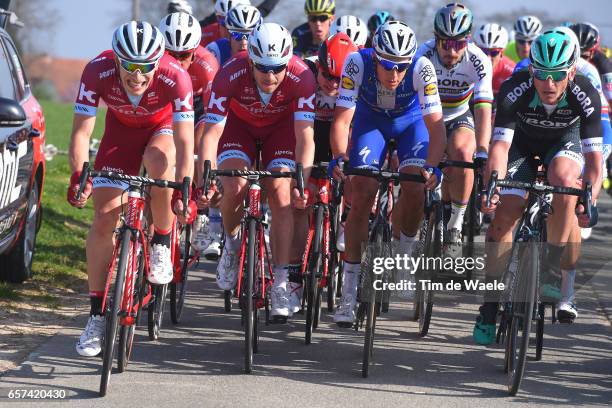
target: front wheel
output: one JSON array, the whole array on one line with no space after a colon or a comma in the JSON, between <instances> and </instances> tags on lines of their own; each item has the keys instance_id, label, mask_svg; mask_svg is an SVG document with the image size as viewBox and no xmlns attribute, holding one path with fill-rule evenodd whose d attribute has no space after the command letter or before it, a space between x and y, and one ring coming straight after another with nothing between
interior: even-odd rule
<instances>
[{"instance_id":1,"label":"front wheel","mask_svg":"<svg viewBox=\"0 0 612 408\"><path fill-rule=\"evenodd\" d=\"M170 285L170 311L171 319L173 324L178 324L181 319L183 311L186 293L188 274L188 269L191 259L191 246L190 242L192 229L192 225L187 225L183 227L181 232L182 238L179 242L184 240L184 247L174 249L180 251L181 256L180 259L180 269L179 273L180 279L176 282L172 282ZM180 230L178 225L176 231Z\"/></svg>"},{"instance_id":2,"label":"front wheel","mask_svg":"<svg viewBox=\"0 0 612 408\"><path fill-rule=\"evenodd\" d=\"M324 206L319 206L316 211L315 220L315 231L308 257L308 268L306 281L307 297L306 322L305 333L305 344L311 344L312 334L318 323L317 316L320 312L320 302L319 283L322 264L321 244L322 238L322 231L324 212Z\"/></svg>"},{"instance_id":3,"label":"front wheel","mask_svg":"<svg viewBox=\"0 0 612 408\"><path fill-rule=\"evenodd\" d=\"M163 316L166 296L167 294L168 284L164 285L152 285L153 289L153 299L148 308L148 329L149 339L153 341L158 340L163 320Z\"/></svg>"},{"instance_id":4,"label":"front wheel","mask_svg":"<svg viewBox=\"0 0 612 408\"><path fill-rule=\"evenodd\" d=\"M253 361L254 347L257 335L255 326L257 325L257 309L254 300L254 279L256 267L256 250L257 224L255 219L250 219L248 226L247 256L246 263L246 272L245 287L242 289L244 298L243 306L244 304L243 312L246 318L244 327L245 329L245 352L244 369L245 373L252 373L253 365Z\"/></svg>"}]
</instances>

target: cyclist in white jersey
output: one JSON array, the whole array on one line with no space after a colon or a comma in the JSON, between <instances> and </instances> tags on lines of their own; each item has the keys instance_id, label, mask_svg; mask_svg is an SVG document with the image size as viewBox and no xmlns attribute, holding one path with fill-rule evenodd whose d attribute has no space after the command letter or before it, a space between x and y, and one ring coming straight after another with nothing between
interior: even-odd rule
<instances>
[{"instance_id":1,"label":"cyclist in white jersey","mask_svg":"<svg viewBox=\"0 0 612 408\"><path fill-rule=\"evenodd\" d=\"M473 18L471 11L462 4L452 3L438 10L434 22L435 37L420 46L417 55L423 55L431 61L435 68L448 140L447 153L449 159L464 161L478 160L482 165L486 159L491 132L491 112L493 99L492 86L492 69L490 59L474 44L469 42L468 37L471 31ZM445 203L445 220L447 224L444 241L446 256L456 257L461 255L461 233L463 221L473 182L473 173L471 169L451 168L445 171L446 182L443 183L443 199ZM469 109L469 100L473 97L475 119Z\"/></svg>"}]
</instances>

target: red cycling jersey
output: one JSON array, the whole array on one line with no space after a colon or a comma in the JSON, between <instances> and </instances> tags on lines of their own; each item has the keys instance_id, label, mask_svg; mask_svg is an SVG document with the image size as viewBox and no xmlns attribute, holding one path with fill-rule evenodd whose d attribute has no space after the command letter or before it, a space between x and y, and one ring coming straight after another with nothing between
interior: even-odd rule
<instances>
[{"instance_id":1,"label":"red cycling jersey","mask_svg":"<svg viewBox=\"0 0 612 408\"><path fill-rule=\"evenodd\" d=\"M512 75L516 63L507 57L503 55L498 64L493 68L492 85L494 97L499 92L502 83L508 78Z\"/></svg>"},{"instance_id":2,"label":"red cycling jersey","mask_svg":"<svg viewBox=\"0 0 612 408\"><path fill-rule=\"evenodd\" d=\"M246 52L240 52L230 59L219 71L213 83L206 118L206 123L224 123L230 110L247 123L256 127L267 126L283 119L292 113L295 120L314 121L314 103L316 84L313 74L303 61L296 56L292 56L287 66L285 78L271 96L268 103L264 104L254 79L249 63L249 58Z\"/></svg>"},{"instance_id":3,"label":"red cycling jersey","mask_svg":"<svg viewBox=\"0 0 612 408\"><path fill-rule=\"evenodd\" d=\"M205 48L199 45L196 50L194 59L188 70L188 72L191 78L194 96L202 96L204 106L207 105L213 80L219 69L219 63L213 54Z\"/></svg>"},{"instance_id":4,"label":"red cycling jersey","mask_svg":"<svg viewBox=\"0 0 612 408\"><path fill-rule=\"evenodd\" d=\"M158 68L150 85L135 107L121 84L119 75L112 50L107 50L88 63L83 72L79 90L75 104L75 113L88 116L95 116L101 98L108 106L108 111L117 117L119 122L129 127L140 128L147 128L157 125L170 118L175 122L180 121L193 121L193 99L191 81L187 72L180 67L174 58L164 54L160 60Z\"/></svg>"},{"instance_id":5,"label":"red cycling jersey","mask_svg":"<svg viewBox=\"0 0 612 408\"><path fill-rule=\"evenodd\" d=\"M200 45L204 47L210 43L222 38L220 31L220 26L218 22L216 22L206 26L202 28L202 33Z\"/></svg>"}]
</instances>

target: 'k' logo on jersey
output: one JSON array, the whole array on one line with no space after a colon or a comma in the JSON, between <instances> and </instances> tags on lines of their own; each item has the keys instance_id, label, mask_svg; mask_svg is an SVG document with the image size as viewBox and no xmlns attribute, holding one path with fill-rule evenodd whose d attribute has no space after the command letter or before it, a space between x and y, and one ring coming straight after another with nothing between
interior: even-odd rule
<instances>
[{"instance_id":1,"label":"'k' logo on jersey","mask_svg":"<svg viewBox=\"0 0 612 408\"><path fill-rule=\"evenodd\" d=\"M225 108L224 108L223 104L227 99L227 97L221 97L217 98L215 92L211 92L210 99L208 107L208 109L211 109L214 105L221 112L225 112Z\"/></svg>"},{"instance_id":2,"label":"'k' logo on jersey","mask_svg":"<svg viewBox=\"0 0 612 408\"><path fill-rule=\"evenodd\" d=\"M95 99L94 101L93 95L95 95L95 91L87 91L85 88L85 84L81 83L78 99L82 101L83 101L85 97L90 103L95 104Z\"/></svg>"}]
</instances>

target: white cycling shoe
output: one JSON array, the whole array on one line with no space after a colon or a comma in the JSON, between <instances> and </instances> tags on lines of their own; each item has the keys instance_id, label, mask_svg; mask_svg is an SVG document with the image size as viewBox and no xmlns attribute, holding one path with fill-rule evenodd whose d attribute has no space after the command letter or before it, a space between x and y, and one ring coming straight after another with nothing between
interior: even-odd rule
<instances>
[{"instance_id":1,"label":"white cycling shoe","mask_svg":"<svg viewBox=\"0 0 612 408\"><path fill-rule=\"evenodd\" d=\"M79 355L87 357L91 357L99 355L101 353L106 324L104 316L90 316L86 326L79 339L76 345L76 349Z\"/></svg>"},{"instance_id":2,"label":"white cycling shoe","mask_svg":"<svg viewBox=\"0 0 612 408\"><path fill-rule=\"evenodd\" d=\"M208 243L202 253L206 259L211 260L217 260L221 254L221 235L213 232L210 232L206 238L206 240Z\"/></svg>"},{"instance_id":3,"label":"white cycling shoe","mask_svg":"<svg viewBox=\"0 0 612 408\"><path fill-rule=\"evenodd\" d=\"M198 214L194 222L192 236L191 240L191 244L196 251L202 251L207 248L209 244L208 239L208 227L209 221L207 216L203 214Z\"/></svg>"},{"instance_id":4,"label":"white cycling shoe","mask_svg":"<svg viewBox=\"0 0 612 408\"><path fill-rule=\"evenodd\" d=\"M226 246L221 256L217 269L216 282L219 288L223 290L230 290L234 288L236 284L240 259L237 253L231 252Z\"/></svg>"},{"instance_id":5,"label":"white cycling shoe","mask_svg":"<svg viewBox=\"0 0 612 408\"><path fill-rule=\"evenodd\" d=\"M287 318L293 316L289 309L290 304L289 297L289 293L288 286L284 289L281 285L277 287L273 287L271 291L271 314L274 321L282 323L286 322Z\"/></svg>"},{"instance_id":6,"label":"white cycling shoe","mask_svg":"<svg viewBox=\"0 0 612 408\"><path fill-rule=\"evenodd\" d=\"M338 326L346 328L352 326L355 320L356 315L355 310L357 303L356 295L351 293L343 294L337 306L337 308L333 318L334 321Z\"/></svg>"},{"instance_id":7,"label":"white cycling shoe","mask_svg":"<svg viewBox=\"0 0 612 408\"><path fill-rule=\"evenodd\" d=\"M173 267L171 257L171 251L169 247L161 244L152 244L150 251L150 268L148 277L148 281L153 284L162 285L170 283L173 278Z\"/></svg>"},{"instance_id":8,"label":"white cycling shoe","mask_svg":"<svg viewBox=\"0 0 612 408\"><path fill-rule=\"evenodd\" d=\"M301 309L301 302L303 290L303 285L299 283L293 282L287 282L287 289L289 292L289 310L291 314L298 313Z\"/></svg>"}]
</instances>

